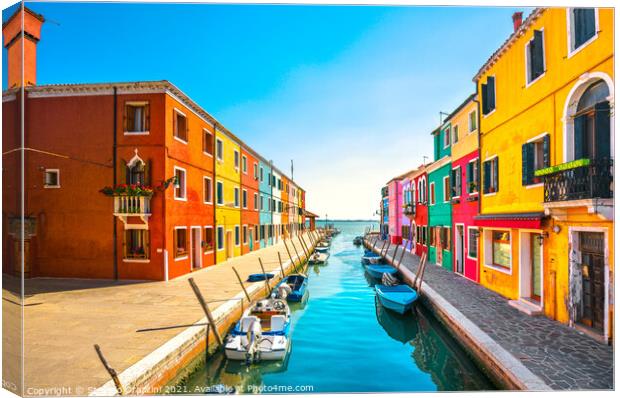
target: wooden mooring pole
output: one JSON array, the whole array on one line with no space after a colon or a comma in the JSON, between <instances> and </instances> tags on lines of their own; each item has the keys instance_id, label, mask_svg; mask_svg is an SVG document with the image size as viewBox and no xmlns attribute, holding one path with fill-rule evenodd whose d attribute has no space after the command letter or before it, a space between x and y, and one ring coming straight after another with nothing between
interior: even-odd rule
<instances>
[{"instance_id":1,"label":"wooden mooring pole","mask_svg":"<svg viewBox=\"0 0 620 398\"><path fill-rule=\"evenodd\" d=\"M263 265L262 259L259 256L258 260L259 260L260 267L264 276L265 276L265 283L268 297L271 291L271 290L269 282L269 278L267 278L267 273L266 275L265 269Z\"/></svg>"},{"instance_id":2,"label":"wooden mooring pole","mask_svg":"<svg viewBox=\"0 0 620 398\"><path fill-rule=\"evenodd\" d=\"M205 313L210 324L212 328L218 344L218 346L221 346L223 341L211 312L206 303L200 291L193 278L189 278L188 281L194 292L202 308Z\"/></svg>"},{"instance_id":3,"label":"wooden mooring pole","mask_svg":"<svg viewBox=\"0 0 620 398\"><path fill-rule=\"evenodd\" d=\"M115 385L119 395L125 395L124 389L116 371L109 365L100 348L99 344L94 344L94 347L97 354L104 367L111 377Z\"/></svg>"},{"instance_id":4,"label":"wooden mooring pole","mask_svg":"<svg viewBox=\"0 0 620 398\"><path fill-rule=\"evenodd\" d=\"M294 249L298 259L300 260L300 266L303 262L303 260L301 256L300 256L298 251L297 250L293 240L291 240L291 245L292 243L293 249Z\"/></svg>"},{"instance_id":5,"label":"wooden mooring pole","mask_svg":"<svg viewBox=\"0 0 620 398\"><path fill-rule=\"evenodd\" d=\"M249 295L246 289L238 272L235 268L234 265L232 268L240 284L248 302L249 303L251 303L251 300Z\"/></svg>"},{"instance_id":6,"label":"wooden mooring pole","mask_svg":"<svg viewBox=\"0 0 620 398\"><path fill-rule=\"evenodd\" d=\"M282 274L282 276L283 278L286 274L283 267L283 264L280 253L278 250L278 259Z\"/></svg>"},{"instance_id":7,"label":"wooden mooring pole","mask_svg":"<svg viewBox=\"0 0 620 398\"><path fill-rule=\"evenodd\" d=\"M291 254L290 250L286 242L286 240L284 240L285 247L287 252L289 256L289 258L292 264L294 272L296 270L296 266Z\"/></svg>"},{"instance_id":8,"label":"wooden mooring pole","mask_svg":"<svg viewBox=\"0 0 620 398\"><path fill-rule=\"evenodd\" d=\"M405 247L403 247L402 250L401 255L398 262L397 270L399 269L403 259L404 255L406 251Z\"/></svg>"}]
</instances>

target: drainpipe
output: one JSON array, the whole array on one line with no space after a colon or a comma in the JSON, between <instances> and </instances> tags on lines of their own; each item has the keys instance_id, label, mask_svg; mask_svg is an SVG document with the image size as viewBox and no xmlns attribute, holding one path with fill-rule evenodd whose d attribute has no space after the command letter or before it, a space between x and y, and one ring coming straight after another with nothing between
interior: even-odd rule
<instances>
[{"instance_id":1,"label":"drainpipe","mask_svg":"<svg viewBox=\"0 0 620 398\"><path fill-rule=\"evenodd\" d=\"M214 138L213 145L214 152L212 157L213 161L213 179L215 183L214 187L216 187L216 198L213 198L212 202L213 210L213 226L214 236L216 243L213 252L214 260L213 265L217 264L217 247L219 242L217 242L218 235L217 232L217 216L216 212L217 204L217 183L216 178L217 174L216 171L217 163L216 165L217 151L216 145L217 127L217 122L214 122L213 127L214 129L213 140Z\"/></svg>"},{"instance_id":2,"label":"drainpipe","mask_svg":"<svg viewBox=\"0 0 620 398\"><path fill-rule=\"evenodd\" d=\"M116 185L117 173L117 88L115 85L113 88L113 179L112 186ZM118 276L117 239L117 217L113 215L113 270L114 280L118 280Z\"/></svg>"}]
</instances>

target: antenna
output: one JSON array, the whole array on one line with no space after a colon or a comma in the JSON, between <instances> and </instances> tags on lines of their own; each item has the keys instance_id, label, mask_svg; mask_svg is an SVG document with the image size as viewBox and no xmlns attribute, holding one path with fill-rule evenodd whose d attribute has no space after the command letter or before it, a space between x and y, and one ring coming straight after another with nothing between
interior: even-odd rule
<instances>
[{"instance_id":1,"label":"antenna","mask_svg":"<svg viewBox=\"0 0 620 398\"><path fill-rule=\"evenodd\" d=\"M291 180L294 180L294 166L293 159L291 159Z\"/></svg>"}]
</instances>

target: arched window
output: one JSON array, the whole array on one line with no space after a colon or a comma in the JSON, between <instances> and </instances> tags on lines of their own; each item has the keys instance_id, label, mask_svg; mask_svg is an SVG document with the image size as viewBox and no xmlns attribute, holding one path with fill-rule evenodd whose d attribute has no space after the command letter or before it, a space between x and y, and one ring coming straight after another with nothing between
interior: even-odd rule
<instances>
[{"instance_id":1,"label":"arched window","mask_svg":"<svg viewBox=\"0 0 620 398\"><path fill-rule=\"evenodd\" d=\"M596 159L611 158L610 130L610 116L609 89L606 83L602 80L598 80L587 87L579 99L573 116L573 138L574 160L585 158Z\"/></svg>"}]
</instances>

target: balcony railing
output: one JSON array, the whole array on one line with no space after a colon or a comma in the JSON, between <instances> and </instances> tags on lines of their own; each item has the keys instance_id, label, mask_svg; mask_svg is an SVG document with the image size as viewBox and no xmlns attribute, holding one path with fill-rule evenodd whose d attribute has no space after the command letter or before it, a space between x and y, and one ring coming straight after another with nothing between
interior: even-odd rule
<instances>
[{"instance_id":1,"label":"balcony railing","mask_svg":"<svg viewBox=\"0 0 620 398\"><path fill-rule=\"evenodd\" d=\"M415 215L415 206L411 204L407 204L403 206L403 213L406 215Z\"/></svg>"},{"instance_id":2,"label":"balcony railing","mask_svg":"<svg viewBox=\"0 0 620 398\"><path fill-rule=\"evenodd\" d=\"M605 158L603 159L582 159L560 165L537 171L536 176L542 177L544 184L544 202L553 202L600 198L613 198L613 160Z\"/></svg>"},{"instance_id":3,"label":"balcony railing","mask_svg":"<svg viewBox=\"0 0 620 398\"><path fill-rule=\"evenodd\" d=\"M131 196L124 195L120 196L114 196L114 215L134 215L138 216L143 215L151 215L150 202L151 196Z\"/></svg>"}]
</instances>

